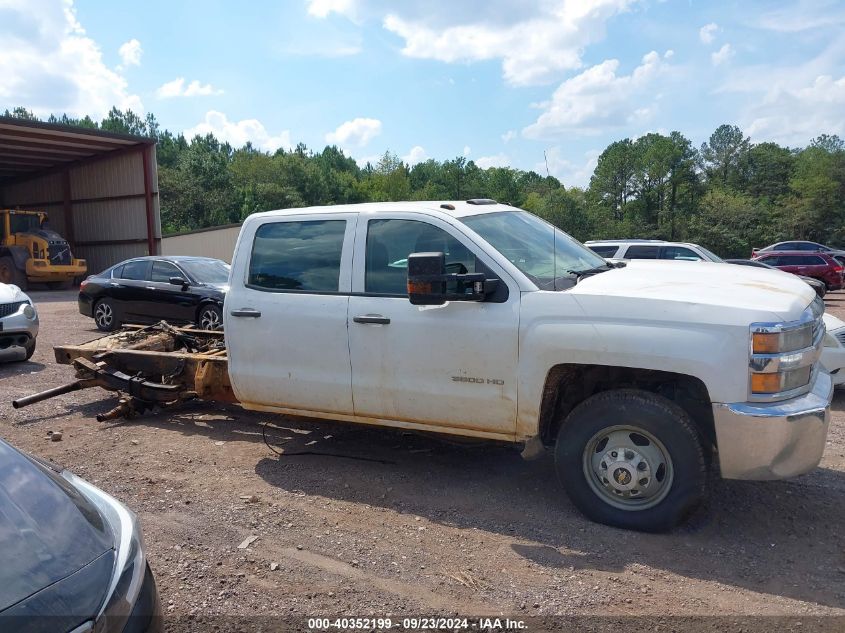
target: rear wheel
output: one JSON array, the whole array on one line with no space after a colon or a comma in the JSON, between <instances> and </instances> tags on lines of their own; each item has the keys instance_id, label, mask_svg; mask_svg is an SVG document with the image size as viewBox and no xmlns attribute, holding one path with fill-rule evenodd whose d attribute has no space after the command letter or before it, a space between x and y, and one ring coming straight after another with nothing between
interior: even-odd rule
<instances>
[{"instance_id":1,"label":"rear wheel","mask_svg":"<svg viewBox=\"0 0 845 633\"><path fill-rule=\"evenodd\" d=\"M99 301L95 304L93 313L96 326L100 330L106 332L114 331L120 326L120 322L117 316L113 302L107 298Z\"/></svg>"},{"instance_id":2,"label":"rear wheel","mask_svg":"<svg viewBox=\"0 0 845 633\"><path fill-rule=\"evenodd\" d=\"M197 324L200 329L207 330L217 330L223 327L223 318L222 311L218 305L210 304L202 307L198 315Z\"/></svg>"},{"instance_id":3,"label":"rear wheel","mask_svg":"<svg viewBox=\"0 0 845 633\"><path fill-rule=\"evenodd\" d=\"M703 500L706 483L706 467L704 451L694 424L688 414L674 403L653 393L635 390L615 390L594 395L574 409L564 422L559 433L555 450L556 467L561 482L575 505L592 520L617 527L645 531L666 531L683 521Z\"/></svg>"},{"instance_id":4,"label":"rear wheel","mask_svg":"<svg viewBox=\"0 0 845 633\"><path fill-rule=\"evenodd\" d=\"M15 262L11 256L0 257L0 282L8 284L13 284L19 286L22 290L26 290L28 286L25 271L21 271L15 266Z\"/></svg>"}]
</instances>

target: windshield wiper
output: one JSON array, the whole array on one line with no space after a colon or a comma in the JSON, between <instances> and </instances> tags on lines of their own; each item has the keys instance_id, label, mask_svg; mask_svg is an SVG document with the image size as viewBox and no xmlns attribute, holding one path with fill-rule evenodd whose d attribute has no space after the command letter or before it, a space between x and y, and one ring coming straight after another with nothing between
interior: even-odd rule
<instances>
[{"instance_id":1,"label":"windshield wiper","mask_svg":"<svg viewBox=\"0 0 845 633\"><path fill-rule=\"evenodd\" d=\"M583 276L600 273L615 268L615 266L609 262L606 262L603 266L595 267L583 270L567 270L566 272L579 278Z\"/></svg>"}]
</instances>

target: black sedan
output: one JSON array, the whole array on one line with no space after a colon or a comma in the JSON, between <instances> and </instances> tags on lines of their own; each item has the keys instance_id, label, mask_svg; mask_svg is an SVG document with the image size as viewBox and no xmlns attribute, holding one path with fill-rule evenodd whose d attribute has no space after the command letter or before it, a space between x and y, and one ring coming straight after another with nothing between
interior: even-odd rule
<instances>
[{"instance_id":1,"label":"black sedan","mask_svg":"<svg viewBox=\"0 0 845 633\"><path fill-rule=\"evenodd\" d=\"M204 330L213 330L222 328L222 308L228 285L229 265L220 260L200 257L164 256L149 256L126 260L96 275L89 276L81 285L78 300L80 314L94 318L98 330L112 331L120 327L122 323L151 323L163 320L179 324L193 323Z\"/></svg>"},{"instance_id":2,"label":"black sedan","mask_svg":"<svg viewBox=\"0 0 845 633\"><path fill-rule=\"evenodd\" d=\"M824 297L827 291L827 287L824 282L816 278L800 275L797 276L812 287L819 297ZM777 270L779 269L763 262L755 260L739 259L726 259L726 263Z\"/></svg>"},{"instance_id":3,"label":"black sedan","mask_svg":"<svg viewBox=\"0 0 845 633\"><path fill-rule=\"evenodd\" d=\"M27 456L0 440L0 630L33 633L91 631L102 633L149 633L162 631L161 607L155 581L146 559L144 545L135 514L114 498L83 480L49 462Z\"/></svg>"}]
</instances>

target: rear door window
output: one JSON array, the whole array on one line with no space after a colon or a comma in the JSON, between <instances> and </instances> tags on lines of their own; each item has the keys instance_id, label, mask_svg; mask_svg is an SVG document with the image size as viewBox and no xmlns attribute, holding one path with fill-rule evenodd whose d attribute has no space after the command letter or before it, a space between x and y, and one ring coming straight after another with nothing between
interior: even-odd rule
<instances>
[{"instance_id":1,"label":"rear door window","mask_svg":"<svg viewBox=\"0 0 845 633\"><path fill-rule=\"evenodd\" d=\"M633 246L629 246L624 256L627 259L658 259L658 246L635 245Z\"/></svg>"},{"instance_id":2,"label":"rear door window","mask_svg":"<svg viewBox=\"0 0 845 633\"><path fill-rule=\"evenodd\" d=\"M804 264L814 266L823 266L828 264L822 257L818 256L804 256Z\"/></svg>"},{"instance_id":3,"label":"rear door window","mask_svg":"<svg viewBox=\"0 0 845 633\"><path fill-rule=\"evenodd\" d=\"M249 267L248 285L259 290L328 293L338 293L343 243L347 220L311 220L297 221L267 222L256 230Z\"/></svg>"},{"instance_id":4,"label":"rear door window","mask_svg":"<svg viewBox=\"0 0 845 633\"><path fill-rule=\"evenodd\" d=\"M147 274L150 262L146 260L137 260L128 262L123 266L121 274L121 279L132 280L144 280L147 278Z\"/></svg>"}]
</instances>

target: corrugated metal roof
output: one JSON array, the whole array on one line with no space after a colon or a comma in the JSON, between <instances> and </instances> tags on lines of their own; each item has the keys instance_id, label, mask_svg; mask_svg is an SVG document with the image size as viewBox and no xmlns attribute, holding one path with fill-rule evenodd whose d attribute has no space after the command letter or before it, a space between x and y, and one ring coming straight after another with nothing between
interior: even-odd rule
<instances>
[{"instance_id":1,"label":"corrugated metal roof","mask_svg":"<svg viewBox=\"0 0 845 633\"><path fill-rule=\"evenodd\" d=\"M154 139L140 136L113 133L92 129L30 121L8 117L0 117L0 185L8 184L35 175L74 164L82 164L113 152L122 152L140 145L151 145L155 143Z\"/></svg>"}]
</instances>

